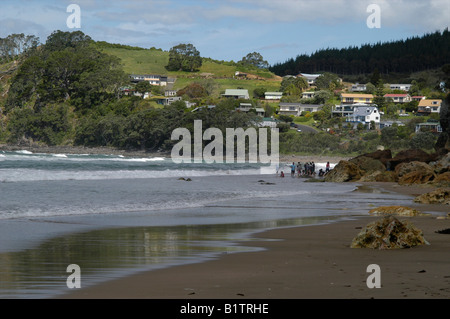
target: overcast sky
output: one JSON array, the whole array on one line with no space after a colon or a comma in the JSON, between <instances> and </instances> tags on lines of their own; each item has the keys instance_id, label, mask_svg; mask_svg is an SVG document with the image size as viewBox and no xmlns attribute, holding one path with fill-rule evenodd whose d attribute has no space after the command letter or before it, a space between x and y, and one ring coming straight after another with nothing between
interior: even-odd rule
<instances>
[{"instance_id":1,"label":"overcast sky","mask_svg":"<svg viewBox=\"0 0 450 319\"><path fill-rule=\"evenodd\" d=\"M81 30L95 40L139 46L147 48L154 47L168 50L179 43L192 43L200 52L202 56L220 60L231 60L238 61L249 52L259 52L271 64L283 62L300 54L310 54L317 50L329 47L338 48L403 39L414 36L420 36L428 32L442 31L449 26L450 16L450 0L241 0L128 0L124 1L106 0L0 0L0 37L4 37L12 33L21 33L37 35L43 43L51 32L57 30L70 31ZM73 12L67 12L67 7L71 4L77 4L81 11L81 29L69 28L66 21ZM373 23L377 22L377 11L367 9L373 4L379 7L380 27L368 28L367 18Z\"/></svg>"}]
</instances>

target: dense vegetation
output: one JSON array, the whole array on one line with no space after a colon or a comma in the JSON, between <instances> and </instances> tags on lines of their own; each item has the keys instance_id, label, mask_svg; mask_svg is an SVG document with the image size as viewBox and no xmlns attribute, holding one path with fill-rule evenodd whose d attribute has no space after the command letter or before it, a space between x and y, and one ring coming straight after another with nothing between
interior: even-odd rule
<instances>
[{"instance_id":1,"label":"dense vegetation","mask_svg":"<svg viewBox=\"0 0 450 319\"><path fill-rule=\"evenodd\" d=\"M413 111L417 111L417 101L402 105L405 110L411 113L404 122L405 126L396 125L379 131L350 126L344 119L331 116L331 107L339 102L338 90L344 87L335 73L325 72L318 78L314 99L303 99L301 93L310 89L304 78L287 77L279 80L263 67L268 66L261 55L255 52L250 53L237 63L203 58L199 61L200 54L193 46L185 45L174 47L171 54L160 49L147 49L95 41L81 32L66 32L56 31L50 35L45 44L40 44L38 39L32 36L12 35L0 41L0 141L15 144L27 144L105 146L127 149L154 150L170 150L174 142L170 140L174 128L185 127L193 131L193 121L199 119L203 121L203 128L216 127L222 130L225 137L225 128L248 127L256 125L260 119L255 112L244 113L235 111L240 102L250 102L254 107L264 108L266 116L273 116L280 120L280 153L287 153L335 155L374 151L380 145L397 150L408 148L432 149L438 137L431 132L415 133L415 123L439 119L438 115L417 118L411 115ZM163 88L143 82L132 86L127 74L153 72L139 72L141 65L168 71L169 75L177 77L176 88L183 100L167 106L158 105L154 100L124 94L123 87L130 87L138 93L151 92L155 95L163 95ZM278 102L261 101L266 91L280 91L284 93L282 102L293 102L325 104L321 111L313 113L306 112L299 117L277 116ZM380 109L385 112L385 119L398 119L399 106L382 98L385 93L394 93L383 87L383 75L374 71L369 77L376 84L367 86L379 100ZM445 98L446 94L436 89L435 80L428 80L424 75L412 84L414 93L436 98ZM220 98L225 88L248 88L251 97L250 101L233 100ZM290 128L294 123L312 126L318 133L304 133ZM447 81L450 76L450 66L441 67L439 79ZM254 78L237 79L232 77L237 69L247 72ZM195 102L196 106L187 109L185 101ZM199 72L214 75L205 79ZM191 62L178 54L194 58ZM448 120L448 111L441 122ZM214 104L215 108L201 107ZM149 56L155 59L148 63Z\"/></svg>"},{"instance_id":2,"label":"dense vegetation","mask_svg":"<svg viewBox=\"0 0 450 319\"><path fill-rule=\"evenodd\" d=\"M350 47L342 49L333 48L321 49L310 55L305 54L299 55L295 58L292 58L283 63L273 65L270 70L280 76L289 75L295 75L301 72L308 73L329 72L341 75L350 75L369 74L378 69L381 74L398 73L411 73L435 68L439 68L450 61L450 33L447 28L442 32L437 32L423 35L422 37L414 37L402 40L385 43L370 44L366 44L359 47Z\"/></svg>"}]
</instances>

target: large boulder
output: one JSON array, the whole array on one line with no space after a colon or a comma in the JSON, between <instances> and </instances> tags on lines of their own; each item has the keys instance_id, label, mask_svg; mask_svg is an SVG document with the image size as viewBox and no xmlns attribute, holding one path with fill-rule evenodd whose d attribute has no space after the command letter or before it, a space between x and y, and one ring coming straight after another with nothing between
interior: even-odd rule
<instances>
[{"instance_id":1,"label":"large boulder","mask_svg":"<svg viewBox=\"0 0 450 319\"><path fill-rule=\"evenodd\" d=\"M420 245L428 244L428 243L423 236L423 232L412 224L405 221L401 222L396 218L391 215L382 219L368 224L353 240L351 244L351 248L391 249L409 248Z\"/></svg>"},{"instance_id":2,"label":"large boulder","mask_svg":"<svg viewBox=\"0 0 450 319\"><path fill-rule=\"evenodd\" d=\"M432 185L436 187L450 187L450 171L443 173L436 176L432 182Z\"/></svg>"},{"instance_id":3,"label":"large boulder","mask_svg":"<svg viewBox=\"0 0 450 319\"><path fill-rule=\"evenodd\" d=\"M423 184L432 181L436 176L432 167L426 163L417 161L413 161L411 162L407 162L399 164L395 169L395 172L399 178L397 182L401 185L418 184Z\"/></svg>"},{"instance_id":4,"label":"large boulder","mask_svg":"<svg viewBox=\"0 0 450 319\"><path fill-rule=\"evenodd\" d=\"M363 171L355 164L349 161L341 160L330 172L326 174L324 178L326 182L345 182L358 181L361 177L363 175Z\"/></svg>"},{"instance_id":5,"label":"large boulder","mask_svg":"<svg viewBox=\"0 0 450 319\"><path fill-rule=\"evenodd\" d=\"M378 150L376 151L371 153L367 153L356 157L353 159L356 159L360 157L366 157L378 160L383 163L383 164L386 168L387 161L391 159L392 159L392 155L391 150Z\"/></svg>"},{"instance_id":6,"label":"large boulder","mask_svg":"<svg viewBox=\"0 0 450 319\"><path fill-rule=\"evenodd\" d=\"M407 217L411 217L415 216L426 215L421 213L417 210L409 207L403 206L380 206L382 207L375 208L369 211L370 216L371 215L382 215L380 216L389 215L395 215Z\"/></svg>"},{"instance_id":7,"label":"large boulder","mask_svg":"<svg viewBox=\"0 0 450 319\"><path fill-rule=\"evenodd\" d=\"M394 170L399 164L403 163L407 163L415 161L429 163L433 161L436 161L439 155L437 154L429 154L422 150L418 149L409 149L411 150L400 151L396 156L391 159L387 160L387 168L390 170Z\"/></svg>"},{"instance_id":8,"label":"large boulder","mask_svg":"<svg viewBox=\"0 0 450 319\"><path fill-rule=\"evenodd\" d=\"M439 204L450 205L450 188L440 188L433 191L423 194L419 196L415 197L414 202L425 204Z\"/></svg>"},{"instance_id":9,"label":"large boulder","mask_svg":"<svg viewBox=\"0 0 450 319\"><path fill-rule=\"evenodd\" d=\"M356 164L365 174L372 172L378 171L382 171L387 170L385 166L380 160L365 156L359 156L357 157L349 160L349 162Z\"/></svg>"},{"instance_id":10,"label":"large boulder","mask_svg":"<svg viewBox=\"0 0 450 319\"><path fill-rule=\"evenodd\" d=\"M434 170L436 174L441 174L450 171L450 152L439 159L435 162L430 163L430 165Z\"/></svg>"},{"instance_id":11,"label":"large boulder","mask_svg":"<svg viewBox=\"0 0 450 319\"><path fill-rule=\"evenodd\" d=\"M359 181L362 182L397 182L398 178L394 171L376 171L374 172L368 173L363 176Z\"/></svg>"}]
</instances>

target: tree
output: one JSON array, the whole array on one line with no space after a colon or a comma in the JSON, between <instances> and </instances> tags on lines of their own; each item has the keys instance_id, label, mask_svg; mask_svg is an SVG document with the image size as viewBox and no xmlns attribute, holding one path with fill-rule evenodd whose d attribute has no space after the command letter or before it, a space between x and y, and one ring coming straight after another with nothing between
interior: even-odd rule
<instances>
[{"instance_id":1,"label":"tree","mask_svg":"<svg viewBox=\"0 0 450 319\"><path fill-rule=\"evenodd\" d=\"M142 95L142 99L143 97L144 99L145 93L153 91L152 90L152 85L147 81L141 81L135 85L135 90Z\"/></svg>"},{"instance_id":2,"label":"tree","mask_svg":"<svg viewBox=\"0 0 450 319\"><path fill-rule=\"evenodd\" d=\"M259 87L254 89L253 94L255 98L264 98L265 96L266 91L267 93L267 89L263 87Z\"/></svg>"},{"instance_id":3,"label":"tree","mask_svg":"<svg viewBox=\"0 0 450 319\"><path fill-rule=\"evenodd\" d=\"M65 32L58 30L52 33L47 39L44 48L48 51L60 51L69 48L74 49L78 49L83 47L87 47L92 41L92 40L89 36L84 34L82 31Z\"/></svg>"},{"instance_id":4,"label":"tree","mask_svg":"<svg viewBox=\"0 0 450 319\"><path fill-rule=\"evenodd\" d=\"M285 122L285 123L289 123L293 122L293 118L291 116L287 115L279 115L279 120Z\"/></svg>"},{"instance_id":5,"label":"tree","mask_svg":"<svg viewBox=\"0 0 450 319\"><path fill-rule=\"evenodd\" d=\"M373 99L373 103L377 105L379 110L383 109L386 105L386 101L384 97L384 84L382 80L379 80L377 83L375 92L375 96Z\"/></svg>"},{"instance_id":6,"label":"tree","mask_svg":"<svg viewBox=\"0 0 450 319\"><path fill-rule=\"evenodd\" d=\"M316 79L315 84L319 89L324 90L329 89L331 85L335 87L333 88L338 88L340 84L339 77L335 74L327 72L321 75Z\"/></svg>"},{"instance_id":7,"label":"tree","mask_svg":"<svg viewBox=\"0 0 450 319\"><path fill-rule=\"evenodd\" d=\"M263 56L259 53L258 52L248 53L245 57L243 57L241 61L237 62L245 66L249 66L258 68L263 69L267 69L269 66L268 62L264 60Z\"/></svg>"},{"instance_id":8,"label":"tree","mask_svg":"<svg viewBox=\"0 0 450 319\"><path fill-rule=\"evenodd\" d=\"M192 72L198 70L202 65L202 59L198 50L191 44L179 44L179 45L172 47L169 52L169 62L165 69L172 71L185 71Z\"/></svg>"},{"instance_id":9,"label":"tree","mask_svg":"<svg viewBox=\"0 0 450 319\"><path fill-rule=\"evenodd\" d=\"M303 77L286 77L282 80L281 84L280 89L284 94L288 89L292 91L293 86L294 87L298 90L295 91L300 92L304 89L308 88L309 86L306 79Z\"/></svg>"}]
</instances>

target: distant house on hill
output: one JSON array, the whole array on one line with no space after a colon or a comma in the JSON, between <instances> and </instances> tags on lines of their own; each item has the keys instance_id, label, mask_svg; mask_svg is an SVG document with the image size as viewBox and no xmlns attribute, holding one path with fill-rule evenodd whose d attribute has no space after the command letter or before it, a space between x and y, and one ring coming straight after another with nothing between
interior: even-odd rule
<instances>
[{"instance_id":1,"label":"distant house on hill","mask_svg":"<svg viewBox=\"0 0 450 319\"><path fill-rule=\"evenodd\" d=\"M367 90L367 86L366 84L362 84L356 83L357 84L353 84L350 89L351 92L365 92Z\"/></svg>"},{"instance_id":2,"label":"distant house on hill","mask_svg":"<svg viewBox=\"0 0 450 319\"><path fill-rule=\"evenodd\" d=\"M265 92L265 100L280 100L282 97L283 93L281 92Z\"/></svg>"},{"instance_id":3,"label":"distant house on hill","mask_svg":"<svg viewBox=\"0 0 450 319\"><path fill-rule=\"evenodd\" d=\"M302 94L302 98L306 99L310 99L314 97L315 93L314 91L309 91L311 92L303 92Z\"/></svg>"},{"instance_id":4,"label":"distant house on hill","mask_svg":"<svg viewBox=\"0 0 450 319\"><path fill-rule=\"evenodd\" d=\"M264 108L256 108L250 103L240 103L239 107L235 109L237 110L236 111L248 113L249 112L253 109L256 113L257 115L262 117L265 115L265 111Z\"/></svg>"},{"instance_id":5,"label":"distant house on hill","mask_svg":"<svg viewBox=\"0 0 450 319\"><path fill-rule=\"evenodd\" d=\"M133 83L137 83L145 81L149 82L151 85L160 86L167 86L168 82L168 80L167 76L155 75L148 74L146 75L138 75L132 74L134 75L130 75L130 81Z\"/></svg>"},{"instance_id":6,"label":"distant house on hill","mask_svg":"<svg viewBox=\"0 0 450 319\"><path fill-rule=\"evenodd\" d=\"M371 104L373 100L374 96L371 94L356 94L346 93L342 93L341 96L341 104L355 104L360 103Z\"/></svg>"},{"instance_id":7,"label":"distant house on hill","mask_svg":"<svg viewBox=\"0 0 450 319\"><path fill-rule=\"evenodd\" d=\"M413 96L410 98L414 101L416 101L420 102L420 101L425 99L427 97L423 96Z\"/></svg>"},{"instance_id":8,"label":"distant house on hill","mask_svg":"<svg viewBox=\"0 0 450 319\"><path fill-rule=\"evenodd\" d=\"M310 86L316 85L315 84L316 79L322 74L311 74L301 73L296 76L298 77L304 77L307 81Z\"/></svg>"},{"instance_id":9,"label":"distant house on hill","mask_svg":"<svg viewBox=\"0 0 450 319\"><path fill-rule=\"evenodd\" d=\"M226 89L225 93L223 94L222 95L222 96L227 98L242 99L250 99L249 95L248 90L244 89Z\"/></svg>"},{"instance_id":10,"label":"distant house on hill","mask_svg":"<svg viewBox=\"0 0 450 319\"><path fill-rule=\"evenodd\" d=\"M438 99L424 99L419 101L418 110L417 114L420 115L428 115L432 113L440 113L441 106L442 104L442 100Z\"/></svg>"},{"instance_id":11,"label":"distant house on hill","mask_svg":"<svg viewBox=\"0 0 450 319\"><path fill-rule=\"evenodd\" d=\"M396 90L409 91L412 85L410 84L390 84L389 87L391 90Z\"/></svg>"},{"instance_id":12,"label":"distant house on hill","mask_svg":"<svg viewBox=\"0 0 450 319\"><path fill-rule=\"evenodd\" d=\"M440 133L442 132L442 128L439 122L427 122L425 123L420 123L416 125L415 131L416 133L421 132L425 132Z\"/></svg>"},{"instance_id":13,"label":"distant house on hill","mask_svg":"<svg viewBox=\"0 0 450 319\"><path fill-rule=\"evenodd\" d=\"M384 97L387 100L391 100L395 103L404 103L411 102L412 100L410 95L408 94L385 94Z\"/></svg>"},{"instance_id":14,"label":"distant house on hill","mask_svg":"<svg viewBox=\"0 0 450 319\"><path fill-rule=\"evenodd\" d=\"M280 103L280 107L279 112L280 115L290 115L299 116L304 112L315 112L319 111L322 107L324 105L313 104L291 103Z\"/></svg>"},{"instance_id":15,"label":"distant house on hill","mask_svg":"<svg viewBox=\"0 0 450 319\"><path fill-rule=\"evenodd\" d=\"M376 125L380 123L380 114L377 107L373 106L355 106L353 113L347 118L347 122L369 124L373 121Z\"/></svg>"}]
</instances>

